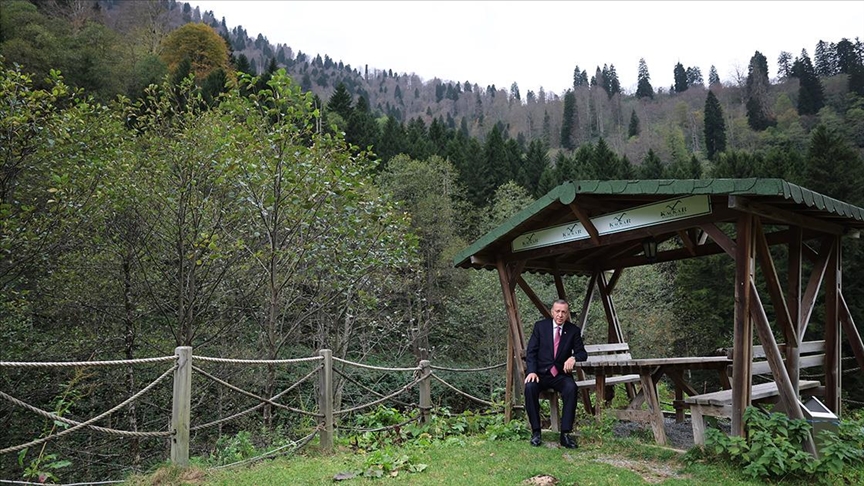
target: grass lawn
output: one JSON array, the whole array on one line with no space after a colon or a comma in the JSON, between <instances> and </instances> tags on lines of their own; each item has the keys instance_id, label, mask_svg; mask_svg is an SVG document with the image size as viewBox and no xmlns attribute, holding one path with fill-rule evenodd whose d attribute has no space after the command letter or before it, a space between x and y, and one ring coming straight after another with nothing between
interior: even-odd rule
<instances>
[{"instance_id":1,"label":"grass lawn","mask_svg":"<svg viewBox=\"0 0 864 486\"><path fill-rule=\"evenodd\" d=\"M611 439L600 442L583 440L576 451L559 448L556 434L544 433L544 445L538 448L532 447L526 441L489 441L479 435L435 442L424 447L414 446L392 449L393 455L407 455L411 464L428 466L421 472L409 472L403 469L381 478L357 477L334 483L345 484L480 485L550 484L587 486L656 484L677 485L756 485L765 483L748 481L738 472L726 466L700 463L688 466L682 460L681 452L648 444L632 439ZM146 477L133 478L128 484L185 484L234 486L285 485L333 485L335 477L341 473L357 473L366 469L367 455L344 449L331 454L322 454L313 444L296 455L224 470L207 470L191 468L183 472L166 468ZM557 483L525 483L528 479L547 474L557 479Z\"/></svg>"}]
</instances>

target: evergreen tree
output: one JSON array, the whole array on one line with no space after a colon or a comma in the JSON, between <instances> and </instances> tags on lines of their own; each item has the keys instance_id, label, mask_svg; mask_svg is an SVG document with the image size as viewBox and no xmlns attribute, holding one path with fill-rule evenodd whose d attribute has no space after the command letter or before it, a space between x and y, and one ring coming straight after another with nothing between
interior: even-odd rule
<instances>
[{"instance_id":1,"label":"evergreen tree","mask_svg":"<svg viewBox=\"0 0 864 486\"><path fill-rule=\"evenodd\" d=\"M776 120L770 106L768 96L769 84L767 63L767 59L757 50L749 62L748 75L746 83L747 91L747 99L746 104L748 123L753 130L762 131L772 126L776 125Z\"/></svg>"},{"instance_id":2,"label":"evergreen tree","mask_svg":"<svg viewBox=\"0 0 864 486\"><path fill-rule=\"evenodd\" d=\"M674 68L674 91L679 93L687 90L688 88L687 75L683 65L679 61Z\"/></svg>"},{"instance_id":3,"label":"evergreen tree","mask_svg":"<svg viewBox=\"0 0 864 486\"><path fill-rule=\"evenodd\" d=\"M828 77L835 74L834 67L833 52L831 52L827 43L821 40L816 45L814 56L814 66L817 76L822 77Z\"/></svg>"},{"instance_id":4,"label":"evergreen tree","mask_svg":"<svg viewBox=\"0 0 864 486\"><path fill-rule=\"evenodd\" d=\"M848 77L848 89L850 93L855 93L859 96L864 97L864 63L859 62L851 67Z\"/></svg>"},{"instance_id":5,"label":"evergreen tree","mask_svg":"<svg viewBox=\"0 0 864 486\"><path fill-rule=\"evenodd\" d=\"M662 162L653 150L650 148L643 161L639 172L642 179L660 179L664 178L665 169Z\"/></svg>"},{"instance_id":6,"label":"evergreen tree","mask_svg":"<svg viewBox=\"0 0 864 486\"><path fill-rule=\"evenodd\" d=\"M637 98L642 99L647 97L653 99L654 94L653 89L650 83L650 76L647 65L644 58L640 58L638 72L638 82L636 94Z\"/></svg>"},{"instance_id":7,"label":"evergreen tree","mask_svg":"<svg viewBox=\"0 0 864 486\"><path fill-rule=\"evenodd\" d=\"M640 131L639 119L634 108L631 112L631 115L628 130L628 137L635 137L639 135Z\"/></svg>"},{"instance_id":8,"label":"evergreen tree","mask_svg":"<svg viewBox=\"0 0 864 486\"><path fill-rule=\"evenodd\" d=\"M393 157L401 153L406 153L405 144L405 134L403 125L393 116L388 116L380 137L379 142L376 148L377 153L381 160L386 162L379 167L383 168L386 167L386 163Z\"/></svg>"},{"instance_id":9,"label":"evergreen tree","mask_svg":"<svg viewBox=\"0 0 864 486\"><path fill-rule=\"evenodd\" d=\"M520 173L519 183L532 194L536 194L539 188L540 179L545 170L549 167L549 161L546 148L541 140L535 139L530 142L522 169Z\"/></svg>"},{"instance_id":10,"label":"evergreen tree","mask_svg":"<svg viewBox=\"0 0 864 486\"><path fill-rule=\"evenodd\" d=\"M538 198L543 196L556 187L559 183L557 178L555 169L551 167L547 167L542 173L533 196Z\"/></svg>"},{"instance_id":11,"label":"evergreen tree","mask_svg":"<svg viewBox=\"0 0 864 486\"><path fill-rule=\"evenodd\" d=\"M621 87L619 78L613 64L610 64L608 71L605 73L606 83L608 87L607 93L610 100L615 94L619 94L621 91Z\"/></svg>"},{"instance_id":12,"label":"evergreen tree","mask_svg":"<svg viewBox=\"0 0 864 486\"><path fill-rule=\"evenodd\" d=\"M815 115L824 105L824 93L822 85L808 56L806 50L802 50L801 57L796 59L790 74L799 79L798 104L798 115Z\"/></svg>"},{"instance_id":13,"label":"evergreen tree","mask_svg":"<svg viewBox=\"0 0 864 486\"><path fill-rule=\"evenodd\" d=\"M710 89L706 98L704 113L704 127L705 145L708 159L713 160L716 154L725 151L726 147L726 133L725 122L722 109L718 99Z\"/></svg>"},{"instance_id":14,"label":"evergreen tree","mask_svg":"<svg viewBox=\"0 0 864 486\"><path fill-rule=\"evenodd\" d=\"M575 146L574 134L576 113L576 100L575 95L572 90L568 90L565 94L564 99L563 113L560 138L560 146L568 150L573 150Z\"/></svg>"},{"instance_id":15,"label":"evergreen tree","mask_svg":"<svg viewBox=\"0 0 864 486\"><path fill-rule=\"evenodd\" d=\"M696 67L688 67L686 71L687 81L688 87L692 87L697 86L704 87L704 80L700 68Z\"/></svg>"},{"instance_id":16,"label":"evergreen tree","mask_svg":"<svg viewBox=\"0 0 864 486\"><path fill-rule=\"evenodd\" d=\"M619 157L613 152L602 137L598 141L592 152L591 163L593 167L593 173L598 175L600 179L609 180L613 180L627 178L621 173L623 172Z\"/></svg>"},{"instance_id":17,"label":"evergreen tree","mask_svg":"<svg viewBox=\"0 0 864 486\"><path fill-rule=\"evenodd\" d=\"M844 138L840 133L820 123L812 133L807 153L807 160L806 171L808 188L848 203L860 206L864 205L864 165L859 154Z\"/></svg>"},{"instance_id":18,"label":"evergreen tree","mask_svg":"<svg viewBox=\"0 0 864 486\"><path fill-rule=\"evenodd\" d=\"M836 46L835 53L837 73L840 74L849 74L853 67L861 61L854 44L846 38L843 38Z\"/></svg>"},{"instance_id":19,"label":"evergreen tree","mask_svg":"<svg viewBox=\"0 0 864 486\"><path fill-rule=\"evenodd\" d=\"M364 96L359 96L356 105L349 118L347 128L345 132L345 137L348 142L362 149L366 149L370 147L374 147L378 146L379 132L378 124L370 110L367 100Z\"/></svg>"},{"instance_id":20,"label":"evergreen tree","mask_svg":"<svg viewBox=\"0 0 864 486\"><path fill-rule=\"evenodd\" d=\"M792 74L792 67L793 59L792 54L786 51L781 51L780 55L779 55L777 60L778 68L778 76L780 79L784 79L788 77Z\"/></svg>"},{"instance_id":21,"label":"evergreen tree","mask_svg":"<svg viewBox=\"0 0 864 486\"><path fill-rule=\"evenodd\" d=\"M521 101L521 98L519 89L518 84L514 81L511 86L510 90L510 94L511 100Z\"/></svg>"},{"instance_id":22,"label":"evergreen tree","mask_svg":"<svg viewBox=\"0 0 864 486\"><path fill-rule=\"evenodd\" d=\"M352 111L352 98L345 85L346 84L340 82L329 99L327 105L327 109L329 112L338 114L346 121L350 118Z\"/></svg>"},{"instance_id":23,"label":"evergreen tree","mask_svg":"<svg viewBox=\"0 0 864 486\"><path fill-rule=\"evenodd\" d=\"M709 71L709 87L719 86L721 83L716 67L712 65Z\"/></svg>"}]
</instances>

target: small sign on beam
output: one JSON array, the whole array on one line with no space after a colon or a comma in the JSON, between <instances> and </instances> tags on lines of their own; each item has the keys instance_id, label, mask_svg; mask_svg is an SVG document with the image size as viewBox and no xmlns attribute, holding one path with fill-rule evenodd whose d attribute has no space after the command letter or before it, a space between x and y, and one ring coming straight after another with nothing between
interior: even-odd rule
<instances>
[{"instance_id":1,"label":"small sign on beam","mask_svg":"<svg viewBox=\"0 0 864 486\"><path fill-rule=\"evenodd\" d=\"M600 236L611 234L708 214L712 212L710 196L706 195L694 195L685 197L676 198L594 217L590 220L597 229ZM524 233L513 240L511 246L513 252L516 252L590 238L589 233L578 220L560 225Z\"/></svg>"}]
</instances>

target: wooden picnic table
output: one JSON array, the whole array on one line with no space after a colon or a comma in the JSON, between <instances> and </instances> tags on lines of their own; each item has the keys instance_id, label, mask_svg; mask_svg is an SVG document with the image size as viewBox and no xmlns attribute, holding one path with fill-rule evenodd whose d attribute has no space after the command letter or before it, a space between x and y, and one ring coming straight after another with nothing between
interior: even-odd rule
<instances>
[{"instance_id":1,"label":"wooden picnic table","mask_svg":"<svg viewBox=\"0 0 864 486\"><path fill-rule=\"evenodd\" d=\"M727 367L732 364L732 360L724 356L660 358L576 362L576 367L595 376L596 416L599 420L602 416L605 397L606 377L627 374L639 374L642 388L631 401L626 409L612 411L620 419L651 423L656 443L666 445L664 421L656 385L664 375L669 377L675 385L675 399L676 419L683 422L684 410L684 393L691 397L700 393L685 379L685 372L692 370L717 370L722 386L726 388L730 387L728 376L726 372ZM648 410L641 409L642 403L647 403Z\"/></svg>"}]
</instances>

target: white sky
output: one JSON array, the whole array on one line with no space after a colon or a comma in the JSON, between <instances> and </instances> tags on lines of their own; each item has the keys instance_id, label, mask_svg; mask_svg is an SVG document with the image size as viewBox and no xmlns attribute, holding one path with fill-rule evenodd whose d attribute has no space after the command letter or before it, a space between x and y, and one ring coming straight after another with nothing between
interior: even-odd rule
<instances>
[{"instance_id":1,"label":"white sky","mask_svg":"<svg viewBox=\"0 0 864 486\"><path fill-rule=\"evenodd\" d=\"M592 77L598 65L613 64L625 91L635 91L639 58L645 58L654 88L672 86L675 63L699 67L706 81L712 63L724 83L733 79L736 68L746 73L749 60L757 49L768 58L771 77L776 76L776 59L782 50L798 56L804 48L812 59L817 41L864 40L864 1L437 1L186 1L204 11L212 10L219 21L224 16L229 29L241 24L253 39L261 32L272 44L282 43L312 56L321 54L359 69L392 69L394 73L416 73L425 83L434 78L508 89L515 80L522 95L540 88L560 94L571 86L575 65Z\"/></svg>"}]
</instances>

